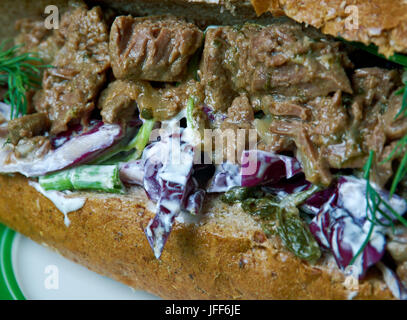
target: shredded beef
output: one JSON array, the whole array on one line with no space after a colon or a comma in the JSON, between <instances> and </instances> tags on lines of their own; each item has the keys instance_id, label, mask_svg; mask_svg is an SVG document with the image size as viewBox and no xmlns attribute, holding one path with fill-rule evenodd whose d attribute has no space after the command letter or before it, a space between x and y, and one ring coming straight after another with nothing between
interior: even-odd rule
<instances>
[{"instance_id":1,"label":"shredded beef","mask_svg":"<svg viewBox=\"0 0 407 320\"><path fill-rule=\"evenodd\" d=\"M201 65L201 78L206 88L207 104L218 110L224 110L228 108L233 98L241 92L245 92L251 95L276 94L288 96L299 96L306 99L322 96L340 90L345 92L352 93L352 89L341 62L344 58L338 44L332 41L326 41L316 38L314 34L303 29L300 25L286 21L276 23L266 26L247 24L240 28L232 27L221 27L207 30L204 50Z\"/></svg>"},{"instance_id":2,"label":"shredded beef","mask_svg":"<svg viewBox=\"0 0 407 320\"><path fill-rule=\"evenodd\" d=\"M290 99L282 98L277 96L267 95L261 98L261 104L263 109L273 115L280 116L290 116L302 119L303 120L308 120L311 114L310 110L306 107Z\"/></svg>"},{"instance_id":3,"label":"shredded beef","mask_svg":"<svg viewBox=\"0 0 407 320\"><path fill-rule=\"evenodd\" d=\"M372 180L383 187L393 174L392 161L399 159L400 155L395 156L388 162L383 162L395 147L392 142L404 136L407 132L407 120L404 116L394 119L401 107L401 96L396 94L400 84L400 73L395 70L388 70L377 68L366 68L355 70L352 77L354 96L346 95L344 101L344 93L339 89L332 95L319 96L302 103L297 96L281 99L281 95L262 96L261 103L262 110L272 116L270 123L270 131L273 135L284 136L294 142L303 166L307 177L310 181L325 184L330 184L329 168L340 169L347 168L362 169L371 150L376 153L376 160L371 174ZM269 142L277 146L263 146L261 148L282 151L293 150L289 143L282 144L282 140L274 136Z\"/></svg>"},{"instance_id":4,"label":"shredded beef","mask_svg":"<svg viewBox=\"0 0 407 320\"><path fill-rule=\"evenodd\" d=\"M171 17L162 17L134 18L130 16L122 16L115 19L110 34L110 43L109 43L113 72L116 78L123 79L128 78L138 80L143 80L173 82L183 80L187 70L187 64L191 57L202 44L203 36L202 32L194 25L177 18Z\"/></svg>"}]
</instances>

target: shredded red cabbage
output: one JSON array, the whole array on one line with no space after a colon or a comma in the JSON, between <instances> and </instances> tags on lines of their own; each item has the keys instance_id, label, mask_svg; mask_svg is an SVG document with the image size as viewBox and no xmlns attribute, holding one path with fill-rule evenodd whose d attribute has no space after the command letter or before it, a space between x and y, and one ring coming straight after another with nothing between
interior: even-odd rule
<instances>
[{"instance_id":1,"label":"shredded red cabbage","mask_svg":"<svg viewBox=\"0 0 407 320\"><path fill-rule=\"evenodd\" d=\"M216 166L215 172L213 177L210 182L206 192L210 193L215 193L226 192L232 188L237 186L241 186L240 166L236 164L229 163L228 161L224 163Z\"/></svg>"},{"instance_id":2,"label":"shredded red cabbage","mask_svg":"<svg viewBox=\"0 0 407 320\"><path fill-rule=\"evenodd\" d=\"M371 232L370 239L359 256L353 263L358 269L358 274L361 279L366 273L367 269L381 260L385 251L386 239L381 225L377 225L371 230L372 224L371 217L367 218L366 199L366 180L348 176L339 178L335 192L332 193L330 198L321 208L310 224L310 229L320 245L331 251L339 267L345 269L352 261L363 246L364 242L368 237L369 231ZM390 200L388 192L375 187L376 191L391 205L398 214L403 215L407 210L407 203L400 197L395 195ZM387 220L378 212L377 219L383 223ZM380 208L389 216L395 219L386 208Z\"/></svg>"},{"instance_id":3,"label":"shredded red cabbage","mask_svg":"<svg viewBox=\"0 0 407 320\"><path fill-rule=\"evenodd\" d=\"M215 117L214 110L209 107L206 105L204 105L202 109L203 111L207 116L210 122L214 122L215 121Z\"/></svg>"},{"instance_id":4,"label":"shredded red cabbage","mask_svg":"<svg viewBox=\"0 0 407 320\"><path fill-rule=\"evenodd\" d=\"M295 158L276 154L259 150L247 150L242 153L241 161L241 165L226 162L218 166L208 188L208 192L225 192L236 186L250 187L269 184L276 183L283 179L289 179L302 172L300 164Z\"/></svg>"},{"instance_id":5,"label":"shredded red cabbage","mask_svg":"<svg viewBox=\"0 0 407 320\"><path fill-rule=\"evenodd\" d=\"M302 210L311 215L316 215L320 211L322 207L332 196L336 191L336 184L315 193L307 199L301 207Z\"/></svg>"},{"instance_id":6,"label":"shredded red cabbage","mask_svg":"<svg viewBox=\"0 0 407 320\"><path fill-rule=\"evenodd\" d=\"M10 162L7 161L10 151L4 148L0 156L0 172L5 173L13 173L18 172L28 177L32 177L44 175L48 173L60 170L75 165L88 162L96 158L120 140L123 136L123 131L121 126L116 124L104 124L101 122L96 122L92 128L71 138L67 139L54 150L49 151L44 157L29 161L22 159L16 159Z\"/></svg>"},{"instance_id":7,"label":"shredded red cabbage","mask_svg":"<svg viewBox=\"0 0 407 320\"><path fill-rule=\"evenodd\" d=\"M84 129L82 125L81 124L77 124L69 127L67 131L62 132L55 136L51 137L50 141L53 148L56 149L58 148L76 136L80 134L84 133ZM103 124L100 120L96 122L91 122L90 125L90 130L94 129L95 127L99 127Z\"/></svg>"},{"instance_id":8,"label":"shredded red cabbage","mask_svg":"<svg viewBox=\"0 0 407 320\"><path fill-rule=\"evenodd\" d=\"M242 153L241 177L241 185L244 187L249 187L273 183L277 182L284 178L289 179L302 171L299 161L295 158L271 153L259 150L247 150Z\"/></svg>"},{"instance_id":9,"label":"shredded red cabbage","mask_svg":"<svg viewBox=\"0 0 407 320\"><path fill-rule=\"evenodd\" d=\"M262 189L267 192L276 195L281 198L283 198L291 194L292 194L308 190L312 185L309 181L306 180L304 174L301 174L289 179L284 178L279 181L275 183L271 183L264 186ZM326 198L325 201L326 203Z\"/></svg>"},{"instance_id":10,"label":"shredded red cabbage","mask_svg":"<svg viewBox=\"0 0 407 320\"><path fill-rule=\"evenodd\" d=\"M157 209L155 217L151 220L145 230L146 235L157 259L159 259L170 234L175 218L181 210L187 210L191 212L199 212L203 202L203 196L202 191L196 189L198 184L192 177L193 170L194 148L182 133L172 133L171 135L164 137L159 141L153 143L145 149L143 154L144 164L144 187L147 194L152 201L157 202Z\"/></svg>"},{"instance_id":11,"label":"shredded red cabbage","mask_svg":"<svg viewBox=\"0 0 407 320\"><path fill-rule=\"evenodd\" d=\"M201 189L194 189L189 195L186 199L185 203L184 204L185 211L193 215L198 215L201 211L205 197L206 193L205 190Z\"/></svg>"}]
</instances>

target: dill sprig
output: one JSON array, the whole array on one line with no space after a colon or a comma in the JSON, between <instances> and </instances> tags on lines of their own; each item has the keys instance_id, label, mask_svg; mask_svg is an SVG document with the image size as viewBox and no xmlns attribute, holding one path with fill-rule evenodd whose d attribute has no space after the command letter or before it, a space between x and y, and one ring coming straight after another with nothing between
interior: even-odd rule
<instances>
[{"instance_id":1,"label":"dill sprig","mask_svg":"<svg viewBox=\"0 0 407 320\"><path fill-rule=\"evenodd\" d=\"M366 181L366 217L371 223L366 238L356 254L351 261L350 264L353 264L360 255L364 250L368 244L370 240L373 233L374 228L378 225L386 227L390 227L394 230L395 229L394 225L393 218L386 213L386 209L406 227L407 227L407 220L400 215L388 202L384 200L372 185L370 181L370 174L373 164L375 157L375 152L371 150L369 154L369 157L364 167L364 178ZM379 213L387 222L383 222L376 218ZM390 195L391 200L392 195Z\"/></svg>"},{"instance_id":2,"label":"dill sprig","mask_svg":"<svg viewBox=\"0 0 407 320\"><path fill-rule=\"evenodd\" d=\"M405 70L402 79L403 77L403 80L404 88L402 88L394 94L399 95L403 94L402 98L402 102L401 107L398 113L396 114L395 119L395 120L399 118L400 116L404 117L407 116L407 68L405 68Z\"/></svg>"},{"instance_id":3,"label":"dill sprig","mask_svg":"<svg viewBox=\"0 0 407 320\"><path fill-rule=\"evenodd\" d=\"M390 196L393 196L396 190L398 185L405 176L407 173L407 154L405 151L407 144L407 135L404 136L404 137L399 140L394 148L388 156L388 157L384 159L381 163L382 164L391 160L394 156L398 156L402 154L404 151L404 154L402 158L392 181L391 187L390 190Z\"/></svg>"},{"instance_id":4,"label":"dill sprig","mask_svg":"<svg viewBox=\"0 0 407 320\"><path fill-rule=\"evenodd\" d=\"M395 193L397 188L399 184L406 175L407 173L407 155L406 151L407 143L407 135L406 135L398 141L395 147L386 159L382 163L389 161L395 156L399 156L404 153L393 179L390 190L390 197ZM403 77L404 88L396 92L396 94L403 94L402 101L400 109L393 120L397 120L400 117L407 117L407 69L406 67Z\"/></svg>"},{"instance_id":5,"label":"dill sprig","mask_svg":"<svg viewBox=\"0 0 407 320\"><path fill-rule=\"evenodd\" d=\"M40 82L41 69L50 66L42 65L42 59L38 57L35 53L19 53L18 49L23 45L18 45L14 46L9 49L5 49L7 41L0 44L0 85L6 85L8 88L4 101L11 106L11 120L27 113L27 101L26 94L28 90L40 87L41 83Z\"/></svg>"},{"instance_id":6,"label":"dill sprig","mask_svg":"<svg viewBox=\"0 0 407 320\"><path fill-rule=\"evenodd\" d=\"M389 161L395 156L399 156L405 152L400 162L391 184L390 191L390 197L392 197L395 193L399 184L407 174L407 154L405 150L407 146L407 135L406 135L398 141L395 147L391 152L388 157L381 162L382 164ZM407 116L407 79L404 79L403 78L405 86L402 90L400 90L395 94L403 94L402 103L399 111L394 119L398 119L400 116L405 117ZM407 74L407 68L403 77L404 78Z\"/></svg>"},{"instance_id":7,"label":"dill sprig","mask_svg":"<svg viewBox=\"0 0 407 320\"><path fill-rule=\"evenodd\" d=\"M398 64L407 68L407 55L402 54L398 53L395 53L391 56L387 57L380 53L379 52L377 47L373 44L368 45L368 46L363 44L359 42L354 42L345 40L342 38L338 38L340 39L344 42L349 44L356 48L363 50L369 53L384 59L392 62Z\"/></svg>"}]
</instances>

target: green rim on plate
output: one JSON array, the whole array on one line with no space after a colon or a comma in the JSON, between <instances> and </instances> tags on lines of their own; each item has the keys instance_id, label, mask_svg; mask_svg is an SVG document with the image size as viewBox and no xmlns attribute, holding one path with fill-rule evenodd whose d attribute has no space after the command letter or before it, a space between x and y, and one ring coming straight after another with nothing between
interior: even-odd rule
<instances>
[{"instance_id":1,"label":"green rim on plate","mask_svg":"<svg viewBox=\"0 0 407 320\"><path fill-rule=\"evenodd\" d=\"M15 232L1 224L0 225L0 300L26 300L21 290L18 285L16 278L14 274L12 262L12 245L15 234Z\"/></svg>"}]
</instances>

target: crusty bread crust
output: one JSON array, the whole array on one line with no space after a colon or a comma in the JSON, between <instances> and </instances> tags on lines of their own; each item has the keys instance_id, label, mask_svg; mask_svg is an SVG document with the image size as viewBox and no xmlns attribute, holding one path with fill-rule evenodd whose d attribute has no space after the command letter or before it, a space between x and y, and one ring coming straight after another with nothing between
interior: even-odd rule
<instances>
[{"instance_id":1,"label":"crusty bread crust","mask_svg":"<svg viewBox=\"0 0 407 320\"><path fill-rule=\"evenodd\" d=\"M181 223L176 224L160 260L156 260L142 230L154 214L149 210L151 206L142 189L125 196L92 194L86 194L88 200L83 208L70 214L71 226L65 227L63 216L50 201L28 185L27 179L19 175L13 177L0 175L0 221L34 240L57 251L66 257L87 267L92 270L122 282L132 287L148 291L164 298L177 299L347 299L350 293L343 284L344 278L334 264L326 263L310 266L282 248L278 238L266 240L259 226L251 217L235 207L228 207L210 196L206 202L205 216L198 225ZM270 1L256 0L255 4L259 14L269 10L275 13L284 13L296 20L321 27L323 32L336 35L340 33L346 39L368 42L372 41L380 46L382 52L388 54L394 51L406 51L407 9L401 0L396 0L391 3L378 0L363 0L361 31L355 34L348 34L343 30L343 19L327 19L327 10L336 6L344 1L327 1L326 6L319 6L320 1L308 0L303 1L279 0ZM201 23L221 20L225 23L231 23L236 19L243 21L254 17L254 12L247 1L233 0L208 1L204 0L167 0L164 7L162 0L99 0L126 12L145 14L160 13L168 5L165 13L177 12L181 15L188 15L198 11L209 18ZM0 7L6 8L8 22L0 37L11 37L14 20L23 16L40 16L46 1L24 1L2 0ZM373 275L361 284L356 299L391 299L392 295L377 275ZM380 34L372 37L369 33L369 28L380 28ZM67 1L61 0L58 4L64 5ZM342 11L335 11L342 18Z\"/></svg>"},{"instance_id":2,"label":"crusty bread crust","mask_svg":"<svg viewBox=\"0 0 407 320\"><path fill-rule=\"evenodd\" d=\"M254 7L259 15L268 11L275 15L285 15L299 22L308 24L320 29L323 33L335 36L340 36L349 41L358 41L367 44L373 43L379 47L379 51L384 55L389 56L396 52L402 52L407 53L407 2L403 0L349 0L351 1L337 0L322 1L318 0L251 0ZM346 12L346 8L352 5L358 8L358 29L351 29L346 27L346 19L350 16L351 11Z\"/></svg>"},{"instance_id":3,"label":"crusty bread crust","mask_svg":"<svg viewBox=\"0 0 407 320\"><path fill-rule=\"evenodd\" d=\"M350 293L345 287L343 275L333 266L325 265L310 266L282 248L278 239L266 240L259 226L251 217L237 208L224 205L213 198L208 198L205 216L198 224L176 223L160 260L155 258L142 230L154 214L147 208L151 206L142 189L137 189L129 195L104 195L86 192L87 200L82 209L69 214L71 225L66 228L62 215L50 201L28 185L27 179L19 175L12 176L0 176L0 221L37 242L50 247L71 260L132 287L150 292L163 298L176 299L347 299ZM392 295L377 275L372 275L370 279L360 284L359 299L391 299Z\"/></svg>"},{"instance_id":4,"label":"crusty bread crust","mask_svg":"<svg viewBox=\"0 0 407 320\"><path fill-rule=\"evenodd\" d=\"M126 14L139 15L164 14L169 13L187 18L202 25L213 24L232 24L255 19L256 13L260 15L269 12L276 16L285 15L299 22L308 24L320 29L323 33L342 37L350 41L358 41L367 44L374 43L379 47L379 51L388 57L395 52L407 53L407 2L403 0L331 0L327 1L315 0L251 0L253 8L248 0L85 0L89 3L106 5ZM8 38L14 34L14 20L24 17L40 17L48 2L44 0L33 1L23 0L19 1L9 0L1 0L0 5L0 12L6 12L4 27L0 32L0 39ZM359 28L355 30L346 28L346 21L350 14L345 8L353 5L358 8ZM52 3L57 5L62 12L69 0L57 0ZM199 11L199 18L195 13Z\"/></svg>"}]
</instances>

